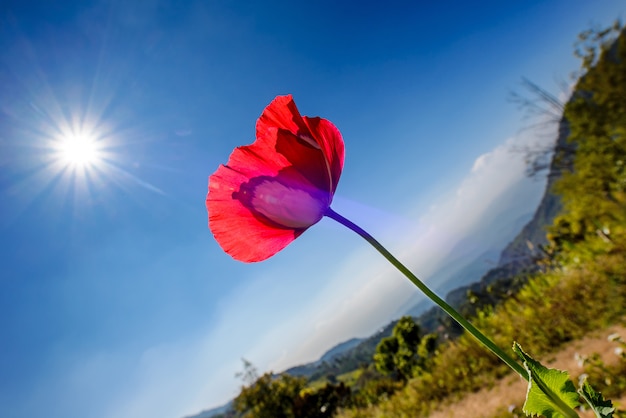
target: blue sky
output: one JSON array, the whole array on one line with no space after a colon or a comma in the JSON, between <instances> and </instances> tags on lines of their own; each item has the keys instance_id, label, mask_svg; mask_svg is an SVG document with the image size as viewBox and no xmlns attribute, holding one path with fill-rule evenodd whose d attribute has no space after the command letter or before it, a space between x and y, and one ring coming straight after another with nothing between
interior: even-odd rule
<instances>
[{"instance_id":1,"label":"blue sky","mask_svg":"<svg viewBox=\"0 0 626 418\"><path fill-rule=\"evenodd\" d=\"M327 117L339 127L346 142L346 162L333 207L374 234L429 283L443 269L453 269L508 241L515 232L511 226L534 210L545 183L524 179L522 155L510 150L548 141L550 136L522 129L531 123L508 98L524 76L559 95L558 81L571 82L569 74L579 67L572 53L576 35L591 24L607 25L625 13L623 1L565 1L317 2L155 1L130 2L101 0L53 2L13 1L3 3L0 15L0 275L0 415L8 417L181 417L222 403L236 395L242 356L262 370L278 370L319 357L328 347L354 336L368 336L420 296L357 236L325 218L270 261L249 265L238 263L222 252L209 232L204 204L208 177L235 147L253 142L255 120L275 95L292 93L303 115ZM98 139L100 161L86 168L69 165L54 147L73 130Z\"/></svg>"}]
</instances>

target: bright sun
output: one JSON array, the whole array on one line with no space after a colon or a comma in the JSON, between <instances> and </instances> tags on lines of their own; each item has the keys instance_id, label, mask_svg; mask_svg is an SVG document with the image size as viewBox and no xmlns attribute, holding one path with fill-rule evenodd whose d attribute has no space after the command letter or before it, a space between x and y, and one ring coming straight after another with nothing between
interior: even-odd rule
<instances>
[{"instance_id":1,"label":"bright sun","mask_svg":"<svg viewBox=\"0 0 626 418\"><path fill-rule=\"evenodd\" d=\"M93 136L82 134L70 134L65 136L58 145L59 155L60 159L67 165L85 168L96 165L101 159L98 143Z\"/></svg>"}]
</instances>

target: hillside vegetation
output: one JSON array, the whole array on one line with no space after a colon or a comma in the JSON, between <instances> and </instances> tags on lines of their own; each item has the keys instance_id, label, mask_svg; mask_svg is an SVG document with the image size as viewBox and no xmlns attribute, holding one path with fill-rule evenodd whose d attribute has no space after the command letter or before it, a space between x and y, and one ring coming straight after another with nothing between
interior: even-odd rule
<instances>
[{"instance_id":1,"label":"hillside vegetation","mask_svg":"<svg viewBox=\"0 0 626 418\"><path fill-rule=\"evenodd\" d=\"M606 328L626 320L626 32L617 26L603 31L589 31L582 34L578 52L583 61L581 75L571 98L564 108L563 118L568 126L567 144L557 144L552 161L564 168L561 177L554 182L553 191L560 196L561 209L541 248L542 258L532 269L526 270L522 280L512 278L500 283L497 297L475 296L483 302L477 304L472 322L502 348L511 347L513 341L518 341L526 351L540 357L554 352L567 343L583 337L592 331ZM250 378L234 402L235 410L225 415L247 417L338 417L345 418L426 416L443 405L452 403L482 389L494 387L510 370L465 333L456 338L444 338L445 327L436 334L427 334L413 326L410 319L403 319L377 346L375 355L357 369L345 374L318 376L313 380L286 374L256 376L253 369L246 375ZM626 392L626 359L614 365L605 365L599 357L585 360L591 383L615 400ZM512 416L505 411L496 416Z\"/></svg>"}]
</instances>

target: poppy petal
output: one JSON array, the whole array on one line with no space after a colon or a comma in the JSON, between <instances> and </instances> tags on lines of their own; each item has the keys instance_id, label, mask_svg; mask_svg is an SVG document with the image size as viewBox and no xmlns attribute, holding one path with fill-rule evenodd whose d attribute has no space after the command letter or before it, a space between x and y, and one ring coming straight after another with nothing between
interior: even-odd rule
<instances>
[{"instance_id":1,"label":"poppy petal","mask_svg":"<svg viewBox=\"0 0 626 418\"><path fill-rule=\"evenodd\" d=\"M300 114L291 96L276 97L264 110L257 122L256 129L257 142L268 147L274 147L275 151L287 160L291 165L320 190L330 191L332 187L331 175L325 155L309 130L306 123Z\"/></svg>"},{"instance_id":2,"label":"poppy petal","mask_svg":"<svg viewBox=\"0 0 626 418\"><path fill-rule=\"evenodd\" d=\"M344 142L341 134L337 127L330 121L318 117L314 118L305 117L303 118L314 138L319 145L329 166L332 186L330 191L334 194L343 168L345 151Z\"/></svg>"},{"instance_id":3,"label":"poppy petal","mask_svg":"<svg viewBox=\"0 0 626 418\"><path fill-rule=\"evenodd\" d=\"M255 262L265 260L280 251L299 236L305 229L297 229L281 228L260 221L249 208L245 207L240 200L233 198L233 193L240 189L241 184L249 180L247 176L226 166L222 165L209 179L209 192L207 196L206 203L209 215L209 226L216 240L225 252L235 259L244 262Z\"/></svg>"},{"instance_id":4,"label":"poppy petal","mask_svg":"<svg viewBox=\"0 0 626 418\"><path fill-rule=\"evenodd\" d=\"M308 128L299 112L291 95L278 96L266 107L257 121L256 128L257 136L257 140L262 142L266 139L263 135L266 130L273 128L287 130L296 136L300 133L304 134L308 134Z\"/></svg>"},{"instance_id":5,"label":"poppy petal","mask_svg":"<svg viewBox=\"0 0 626 418\"><path fill-rule=\"evenodd\" d=\"M206 200L206 205L209 215L209 227L221 247L235 259L247 262L262 261L280 251L312 225L320 220L330 205L343 167L344 147L340 132L333 124L325 119L302 117L290 95L276 97L264 110L256 124L256 139L253 144L236 148L231 155L226 165L221 165L209 179L209 190Z\"/></svg>"}]
</instances>

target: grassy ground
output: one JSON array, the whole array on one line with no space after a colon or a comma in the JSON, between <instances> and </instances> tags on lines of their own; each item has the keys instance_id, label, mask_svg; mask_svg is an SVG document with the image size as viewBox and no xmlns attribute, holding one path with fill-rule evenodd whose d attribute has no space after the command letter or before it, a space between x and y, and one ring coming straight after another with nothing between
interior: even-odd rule
<instances>
[{"instance_id":1,"label":"grassy ground","mask_svg":"<svg viewBox=\"0 0 626 418\"><path fill-rule=\"evenodd\" d=\"M486 388L470 394L457 402L445 405L431 413L429 418L452 418L456 417L473 418L481 418L512 417L520 413L525 397L526 381L516 376L510 375L497 382L493 388ZM561 350L548 356L547 358L541 359L546 366L569 371L573 380L577 381L581 374L585 372L584 366L579 363L580 356L590 356L597 353L606 366L615 366L619 361L619 357L615 352L616 344L608 340L609 335L617 333L626 339L626 327L622 325L616 325L604 330L594 332L583 338L564 345ZM613 401L615 405L621 408L626 408L626 396ZM590 418L594 416L589 410L581 414L581 416Z\"/></svg>"}]
</instances>

